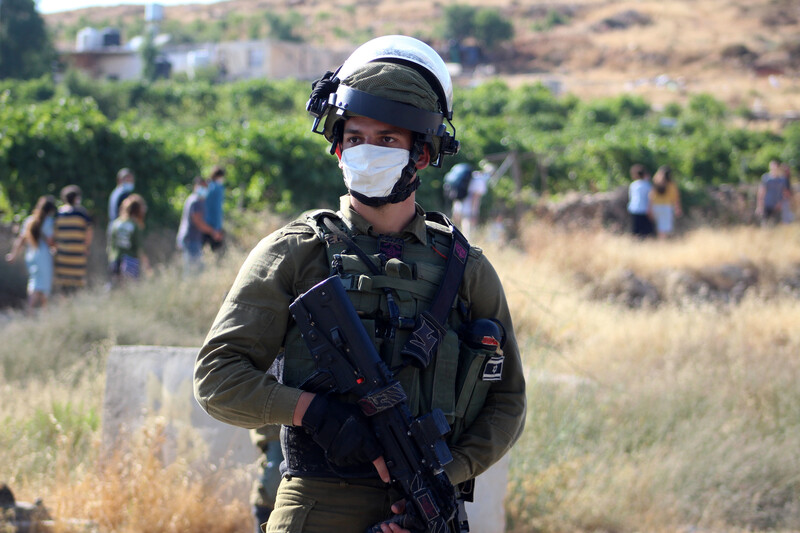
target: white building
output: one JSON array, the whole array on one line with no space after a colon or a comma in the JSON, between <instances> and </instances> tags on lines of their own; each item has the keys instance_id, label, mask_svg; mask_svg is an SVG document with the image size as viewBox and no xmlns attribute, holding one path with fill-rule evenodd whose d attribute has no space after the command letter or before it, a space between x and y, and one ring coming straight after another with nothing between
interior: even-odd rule
<instances>
[{"instance_id":1,"label":"white building","mask_svg":"<svg viewBox=\"0 0 800 533\"><path fill-rule=\"evenodd\" d=\"M266 39L258 40L164 46L161 50L172 65L172 74L184 72L192 79L201 68L216 68L220 77L226 80L234 80L258 78L281 79L285 78L314 79L326 71L342 63L349 53L348 49L339 51L314 47L301 43L292 43Z\"/></svg>"},{"instance_id":2,"label":"white building","mask_svg":"<svg viewBox=\"0 0 800 533\"><path fill-rule=\"evenodd\" d=\"M191 79L203 68L215 69L219 78L227 81L256 78L279 79L287 78L314 79L343 62L351 51L316 47L301 43L292 43L267 39L259 40L171 45L167 42L158 43L166 36L158 36L156 40L160 53L171 65L171 74L186 73ZM75 50L60 53L68 65L81 70L95 78L126 80L139 79L142 75L142 59L138 49L142 40L138 38L132 39L128 46L104 45L104 34L92 28L86 28L79 32Z\"/></svg>"}]
</instances>

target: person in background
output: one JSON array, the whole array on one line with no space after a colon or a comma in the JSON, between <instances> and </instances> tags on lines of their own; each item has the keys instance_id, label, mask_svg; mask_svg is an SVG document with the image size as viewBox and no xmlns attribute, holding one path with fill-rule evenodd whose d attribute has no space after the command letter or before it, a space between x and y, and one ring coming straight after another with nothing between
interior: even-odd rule
<instances>
[{"instance_id":1,"label":"person in background","mask_svg":"<svg viewBox=\"0 0 800 533\"><path fill-rule=\"evenodd\" d=\"M117 286L129 279L138 279L142 269L149 270L149 259L142 249L143 235L147 206L143 198L137 194L131 194L121 204L119 217L113 222L108 243L108 255L110 263L110 275L112 286Z\"/></svg>"},{"instance_id":2,"label":"person in background","mask_svg":"<svg viewBox=\"0 0 800 533\"><path fill-rule=\"evenodd\" d=\"M209 234L204 234L204 244L208 244L212 252L220 249L224 243L223 222L223 210L225 190L225 169L219 166L214 166L211 172L207 183L208 187L208 192L205 203L205 213L204 217L205 221L210 227L219 232L220 240L216 240Z\"/></svg>"},{"instance_id":3,"label":"person in background","mask_svg":"<svg viewBox=\"0 0 800 533\"><path fill-rule=\"evenodd\" d=\"M108 231L110 232L111 226L114 221L119 215L119 210L122 203L126 197L132 193L135 187L135 174L128 168L122 168L117 172L116 181L116 185L110 194L108 204Z\"/></svg>"},{"instance_id":4,"label":"person in background","mask_svg":"<svg viewBox=\"0 0 800 533\"><path fill-rule=\"evenodd\" d=\"M682 210L679 191L672 178L672 172L669 166L663 165L657 169L656 173L653 177L652 187L649 196L649 214L655 225L658 238L665 239L673 234L675 225L675 218L682 216Z\"/></svg>"},{"instance_id":5,"label":"person in background","mask_svg":"<svg viewBox=\"0 0 800 533\"><path fill-rule=\"evenodd\" d=\"M471 237L478 228L480 217L480 212L482 199L488 191L489 181L495 170L494 166L485 161L481 161L479 170L473 170L462 209L462 228L463 232L466 237Z\"/></svg>"},{"instance_id":6,"label":"person in background","mask_svg":"<svg viewBox=\"0 0 800 533\"><path fill-rule=\"evenodd\" d=\"M61 197L63 204L59 209L55 219L55 284L63 293L69 293L86 286L89 254L90 248L94 234L92 217L82 205L82 191L77 185L68 185L61 190Z\"/></svg>"},{"instance_id":7,"label":"person in background","mask_svg":"<svg viewBox=\"0 0 800 533\"><path fill-rule=\"evenodd\" d=\"M788 194L788 185L786 176L782 173L780 162L774 159L769 162L769 169L767 173L763 174L757 192L755 215L762 225L774 224L781 222L783 206Z\"/></svg>"},{"instance_id":8,"label":"person in background","mask_svg":"<svg viewBox=\"0 0 800 533\"><path fill-rule=\"evenodd\" d=\"M780 167L781 172L785 180L785 188L784 199L782 204L781 219L782 223L790 223L794 221L793 200L794 202L791 180L791 166L787 163L782 163Z\"/></svg>"},{"instance_id":9,"label":"person in background","mask_svg":"<svg viewBox=\"0 0 800 533\"><path fill-rule=\"evenodd\" d=\"M642 164L633 164L630 169L631 182L628 189L628 200L627 209L630 215L631 221L631 230L634 236L644 238L653 235L654 231L654 226L648 214L649 206L649 196L652 185L651 185L649 173Z\"/></svg>"},{"instance_id":10,"label":"person in background","mask_svg":"<svg viewBox=\"0 0 800 533\"><path fill-rule=\"evenodd\" d=\"M463 162L455 165L445 174L443 182L443 191L446 198L452 201L452 214L451 219L454 225L459 228L463 228L465 221L469 215L469 205L467 200L474 170L470 163Z\"/></svg>"},{"instance_id":11,"label":"person in background","mask_svg":"<svg viewBox=\"0 0 800 533\"><path fill-rule=\"evenodd\" d=\"M190 276L201 272L204 266L202 260L204 235L208 235L215 241L219 242L222 238L221 232L208 225L205 221L205 201L208 191L206 180L200 176L196 176L193 181L193 191L187 198L184 204L179 228L176 238L177 248L182 251L183 256L184 276Z\"/></svg>"},{"instance_id":12,"label":"person in background","mask_svg":"<svg viewBox=\"0 0 800 533\"><path fill-rule=\"evenodd\" d=\"M57 210L54 197L47 195L39 198L31 215L26 218L17 237L13 242L11 251L5 256L6 261L14 262L25 244L25 262L28 273L27 293L28 297L28 311L32 313L35 309L45 307L52 290L53 280L53 261L51 250L53 245L54 225L54 216Z\"/></svg>"},{"instance_id":13,"label":"person in background","mask_svg":"<svg viewBox=\"0 0 800 533\"><path fill-rule=\"evenodd\" d=\"M251 501L255 533L261 533L260 526L268 521L269 517L275 506L278 488L281 478L280 467L283 457L280 441L280 425L268 425L260 428L250 430L251 440L260 452L258 464L258 477L254 483L251 495Z\"/></svg>"}]
</instances>

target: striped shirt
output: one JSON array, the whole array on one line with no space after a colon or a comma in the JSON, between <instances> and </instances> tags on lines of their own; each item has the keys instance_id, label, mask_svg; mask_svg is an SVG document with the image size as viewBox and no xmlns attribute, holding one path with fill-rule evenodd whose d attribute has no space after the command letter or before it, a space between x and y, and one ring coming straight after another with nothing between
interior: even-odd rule
<instances>
[{"instance_id":1,"label":"striped shirt","mask_svg":"<svg viewBox=\"0 0 800 533\"><path fill-rule=\"evenodd\" d=\"M56 249L55 260L55 284L64 287L83 287L86 283L88 256L87 234L92 223L92 218L82 206L71 206L67 205L61 207L55 219L55 233L54 237Z\"/></svg>"}]
</instances>

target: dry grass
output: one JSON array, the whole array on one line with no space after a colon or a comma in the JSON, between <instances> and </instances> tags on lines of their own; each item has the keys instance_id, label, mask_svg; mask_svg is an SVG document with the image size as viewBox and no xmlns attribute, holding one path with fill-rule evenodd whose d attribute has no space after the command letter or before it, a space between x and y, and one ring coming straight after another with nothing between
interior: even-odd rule
<instances>
[{"instance_id":1,"label":"dry grass","mask_svg":"<svg viewBox=\"0 0 800 533\"><path fill-rule=\"evenodd\" d=\"M533 221L526 224L521 241L532 258L553 263L569 272L582 274L590 278L599 278L623 268L645 275L652 274L666 268L681 269L699 269L721 265L748 262L760 267L767 271L781 271L800 264L800 226L795 224L768 229L745 226L734 227L723 230L712 227L704 227L687 233L669 242L662 242L654 240L640 242L627 235L613 234L600 231L561 231L549 228L543 223Z\"/></svg>"},{"instance_id":2,"label":"dry grass","mask_svg":"<svg viewBox=\"0 0 800 533\"><path fill-rule=\"evenodd\" d=\"M57 517L91 517L92 524L98 531L126 533L155 532L172 533L194 531L209 531L228 533L245 531L252 527L247 502L224 500L208 488L207 483L187 463L179 461L166 465L160 459L165 441L163 423L156 421L138 434L128 450L120 450L108 458L99 459L87 472L76 480L66 472L63 478L57 479L51 498L58 505L52 510ZM58 524L63 533L74 531L75 527L69 524Z\"/></svg>"},{"instance_id":3,"label":"dry grass","mask_svg":"<svg viewBox=\"0 0 800 533\"><path fill-rule=\"evenodd\" d=\"M796 226L767 231L744 228L694 232L670 243L642 243L603 233L564 233L542 226L526 235L527 250L495 246L479 235L506 288L529 380L527 429L513 451L507 506L509 532L616 531L800 531L800 364L799 300L748 297L736 306L679 307L667 304L643 312L585 298L574 278L578 269L597 275L620 268L654 269L663 264L698 267L735 259L746 243L766 263L789 264L800 260ZM245 503L224 500L184 463L161 464L159 421L133 437L131 449L107 459L99 454L99 412L102 393L102 361L111 343L124 337L128 342L154 344L152 336L166 343L197 345L216 307L195 296L196 291L222 295L244 254L244 248L199 279L191 292L166 271L133 291L91 296L55 307L37 322L18 315L0 327L0 333L15 353L2 352L0 423L0 479L8 481L22 500L42 496L56 516L91 520L104 532L240 531L250 527ZM66 355L59 359L50 348L42 355L39 345L52 346L51 338L67 338ZM134 308L133 326L109 328L122 314L123 303ZM95 346L83 355L78 346Z\"/></svg>"},{"instance_id":4,"label":"dry grass","mask_svg":"<svg viewBox=\"0 0 800 533\"><path fill-rule=\"evenodd\" d=\"M689 309L666 305L642 312L584 299L574 283L574 268L589 260L593 271L636 266L640 243L608 235L556 234L538 227L534 257L507 248L487 252L499 266L514 309L515 326L529 371L529 415L525 434L515 449L507 509L512 531L672 531L698 528L716 531L797 530L800 526L800 460L794 450L800 446L800 359L800 332L796 325L800 310L798 299L765 300L750 297L734 308L702 307ZM738 240L748 241L748 229L691 234L683 241L657 245L661 264L709 265L715 260L732 258ZM769 260L797 262L797 239L784 241L780 231L757 234L766 244L787 242L787 257L769 253Z\"/></svg>"}]
</instances>

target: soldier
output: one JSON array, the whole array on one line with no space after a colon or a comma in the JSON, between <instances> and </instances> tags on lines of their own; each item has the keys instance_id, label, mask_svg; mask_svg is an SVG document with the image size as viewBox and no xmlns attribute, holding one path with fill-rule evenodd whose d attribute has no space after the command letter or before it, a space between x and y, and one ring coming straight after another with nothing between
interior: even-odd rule
<instances>
[{"instance_id":1,"label":"soldier","mask_svg":"<svg viewBox=\"0 0 800 533\"><path fill-rule=\"evenodd\" d=\"M443 60L428 45L407 36L384 36L361 45L334 74L328 73L315 83L307 108L316 119L313 130L324 135L338 159L349 193L340 199L340 211L320 210L309 212L262 240L246 260L225 299L196 361L194 380L196 399L208 413L226 423L249 428L282 423L281 438L285 458L275 507L264 529L272 533L360 533L380 521L383 533L409 531L393 523L382 523L404 507L392 487L382 449L368 421L347 395L312 393L304 382L315 372L315 363L290 316L288 306L303 292L332 275L339 276L382 358L408 393L408 403L414 417L441 408L452 428L446 438L454 459L444 467L453 485L472 480L507 453L522 431L525 412L525 384L508 306L498 275L479 249L468 245L444 215L425 212L414 200L420 179L416 172L458 151L452 128L452 83ZM419 316L446 299L442 294L452 294L442 313L440 343L421 357L408 357L404 349ZM493 365L481 364L487 354L458 339L478 319L497 321L505 331L503 356L492 357ZM266 372L279 352L285 357L281 380ZM454 253L465 261L460 271L448 267L447 257Z\"/></svg>"}]
</instances>

